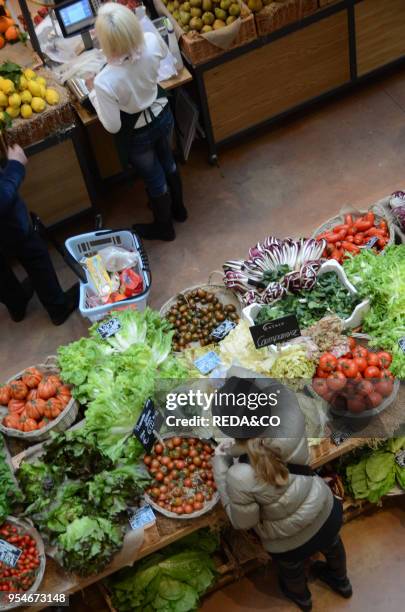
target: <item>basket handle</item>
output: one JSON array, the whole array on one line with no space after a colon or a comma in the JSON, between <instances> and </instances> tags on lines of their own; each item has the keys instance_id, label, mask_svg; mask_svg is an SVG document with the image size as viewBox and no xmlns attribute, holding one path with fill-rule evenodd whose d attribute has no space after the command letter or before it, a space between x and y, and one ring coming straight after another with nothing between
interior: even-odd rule
<instances>
[{"instance_id":1,"label":"basket handle","mask_svg":"<svg viewBox=\"0 0 405 612\"><path fill-rule=\"evenodd\" d=\"M44 363L45 366L56 367L58 367L58 359L56 355L51 355L47 357Z\"/></svg>"},{"instance_id":2,"label":"basket handle","mask_svg":"<svg viewBox=\"0 0 405 612\"><path fill-rule=\"evenodd\" d=\"M213 284L212 280L215 275L220 275L221 277L221 284L223 284L223 272L219 270L213 270L209 275L208 279L208 283L209 285Z\"/></svg>"}]
</instances>

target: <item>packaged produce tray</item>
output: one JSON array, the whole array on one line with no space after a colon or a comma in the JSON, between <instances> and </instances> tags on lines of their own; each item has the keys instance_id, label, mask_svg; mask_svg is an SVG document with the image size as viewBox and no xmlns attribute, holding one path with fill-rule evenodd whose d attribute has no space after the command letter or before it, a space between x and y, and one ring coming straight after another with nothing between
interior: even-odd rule
<instances>
[{"instance_id":1,"label":"packaged produce tray","mask_svg":"<svg viewBox=\"0 0 405 612\"><path fill-rule=\"evenodd\" d=\"M166 15L173 24L182 51L190 63L194 65L200 64L208 61L230 50L244 45L257 38L256 28L254 16L245 4L239 0L235 0L241 7L241 16L234 23L221 29L203 34L193 31L186 33L183 31L180 25L166 7L162 0L153 0L156 11L160 15Z\"/></svg>"},{"instance_id":2,"label":"packaged produce tray","mask_svg":"<svg viewBox=\"0 0 405 612\"><path fill-rule=\"evenodd\" d=\"M357 290L349 281L343 269L337 261L329 260L322 264L318 273L318 277L328 272L335 272L337 275L342 285L347 288L348 292L352 295L357 295ZM360 326L370 307L370 301L367 299L359 303L355 308L349 318L344 320L343 323L344 329L350 329ZM255 325L255 320L259 312L263 306L262 304L252 304L252 305L245 307L242 312L243 316L248 322L251 325ZM276 305L279 301L275 301L267 306Z\"/></svg>"},{"instance_id":3,"label":"packaged produce tray","mask_svg":"<svg viewBox=\"0 0 405 612\"><path fill-rule=\"evenodd\" d=\"M70 427L76 419L79 408L78 402L72 397L68 402L62 412L55 418L49 421L49 423L40 429L26 432L4 426L2 421L8 412L7 406L0 406L0 431L7 436L21 439L26 442L40 442L49 437L51 431L60 432L64 431ZM44 376L59 375L60 371L57 365L57 360L56 356L48 356L44 363L34 366L30 366L7 380L7 384L22 378L23 374L30 368L37 368Z\"/></svg>"},{"instance_id":4,"label":"packaged produce tray","mask_svg":"<svg viewBox=\"0 0 405 612\"><path fill-rule=\"evenodd\" d=\"M146 307L151 287L152 279L147 255L139 236L129 230L102 230L72 237L66 240L65 245L69 253L79 262L85 257L94 256L99 250L108 246L117 246L139 254L142 265L142 273L144 288L142 292L133 297L119 302L92 307L88 299L95 294L90 282L80 284L80 290L79 309L81 314L92 322L102 319L115 310L123 310L131 308L143 311Z\"/></svg>"}]
</instances>

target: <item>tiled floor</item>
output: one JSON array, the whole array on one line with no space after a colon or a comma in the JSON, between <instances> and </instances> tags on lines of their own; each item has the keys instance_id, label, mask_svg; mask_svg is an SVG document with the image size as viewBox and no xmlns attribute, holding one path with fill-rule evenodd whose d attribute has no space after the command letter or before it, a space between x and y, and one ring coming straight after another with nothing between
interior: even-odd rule
<instances>
[{"instance_id":1,"label":"tiled floor","mask_svg":"<svg viewBox=\"0 0 405 612\"><path fill-rule=\"evenodd\" d=\"M157 307L177 291L200 281L206 281L211 271L220 269L224 260L244 256L250 246L266 235L308 235L324 220L335 214L344 206L364 207L405 185L405 76L399 71L354 92L313 109L311 113L293 118L274 128L221 152L219 168L207 165L205 148L196 146L191 159L183 169L185 192L190 214L189 222L177 226L178 237L174 243L151 243L147 245L153 272L152 306ZM402 607L402 580L405 570L405 543L404 518L400 511L389 511L351 524L345 530L345 539L349 549L349 562L356 593L352 602L341 601L319 586L313 587L318 610L382 610L395 612ZM19 324L10 323L5 309L0 306L0 378L4 379L28 365L40 361L62 344L79 337L86 332L87 324L76 312L63 327L53 327L35 298L30 304L26 320ZM276 597L274 587L268 590L266 580L250 578L215 595L203 607L204 612L214 612L223 608L230 612L271 609L286 610L292 608ZM143 189L138 185L121 185L106 196L103 209L105 227L124 227L149 216ZM73 276L55 253L54 260L65 287L73 281ZM74 227L69 227L59 234L60 238L93 229L91 220Z\"/></svg>"}]
</instances>

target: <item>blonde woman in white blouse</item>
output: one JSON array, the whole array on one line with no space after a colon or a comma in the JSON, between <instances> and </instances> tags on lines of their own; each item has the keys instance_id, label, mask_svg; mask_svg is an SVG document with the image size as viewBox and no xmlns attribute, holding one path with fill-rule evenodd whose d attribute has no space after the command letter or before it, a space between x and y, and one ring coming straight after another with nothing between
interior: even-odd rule
<instances>
[{"instance_id":1,"label":"blonde woman in white blouse","mask_svg":"<svg viewBox=\"0 0 405 612\"><path fill-rule=\"evenodd\" d=\"M96 33L101 47L107 59L107 66L94 78L94 89L89 96L106 131L116 135L116 142L123 166L133 166L144 180L154 216L154 222L150 224L137 224L132 227L144 238L170 241L176 238L172 220L185 221L188 214L184 205L181 178L171 150L171 138L174 122L166 94L158 84L158 74L160 62L167 55L167 48L160 37L152 33L144 33L134 13L126 7L117 3L106 3L99 10L96 22Z\"/></svg>"}]
</instances>

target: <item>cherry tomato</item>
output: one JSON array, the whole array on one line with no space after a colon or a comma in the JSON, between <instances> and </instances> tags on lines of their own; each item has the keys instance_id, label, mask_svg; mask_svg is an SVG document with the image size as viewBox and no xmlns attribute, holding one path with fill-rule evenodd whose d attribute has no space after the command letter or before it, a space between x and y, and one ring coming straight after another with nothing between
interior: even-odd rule
<instances>
[{"instance_id":1,"label":"cherry tomato","mask_svg":"<svg viewBox=\"0 0 405 612\"><path fill-rule=\"evenodd\" d=\"M381 380L375 384L375 391L380 394L384 397L388 397L392 393L393 389L393 382L390 380Z\"/></svg>"},{"instance_id":2,"label":"cherry tomato","mask_svg":"<svg viewBox=\"0 0 405 612\"><path fill-rule=\"evenodd\" d=\"M170 472L169 477L173 480L177 480L179 477L179 472L176 470L174 469Z\"/></svg>"},{"instance_id":3,"label":"cherry tomato","mask_svg":"<svg viewBox=\"0 0 405 612\"><path fill-rule=\"evenodd\" d=\"M388 369L392 361L392 357L388 352L384 351L379 351L381 352L376 353L380 360L382 368L386 369L387 367Z\"/></svg>"},{"instance_id":4,"label":"cherry tomato","mask_svg":"<svg viewBox=\"0 0 405 612\"><path fill-rule=\"evenodd\" d=\"M194 496L195 501L202 502L204 501L204 497L203 493L199 492L197 494L196 492L195 498Z\"/></svg>"},{"instance_id":5,"label":"cherry tomato","mask_svg":"<svg viewBox=\"0 0 405 612\"><path fill-rule=\"evenodd\" d=\"M383 397L380 393L376 392L372 392L368 397L368 401L373 408L374 408L380 405L382 401Z\"/></svg>"},{"instance_id":6,"label":"cherry tomato","mask_svg":"<svg viewBox=\"0 0 405 612\"><path fill-rule=\"evenodd\" d=\"M166 456L162 456L160 461L162 465L168 466L168 465L171 461L170 457Z\"/></svg>"},{"instance_id":7,"label":"cherry tomato","mask_svg":"<svg viewBox=\"0 0 405 612\"><path fill-rule=\"evenodd\" d=\"M160 463L157 459L153 459L151 463L151 468L155 469L159 469L160 465Z\"/></svg>"},{"instance_id":8,"label":"cherry tomato","mask_svg":"<svg viewBox=\"0 0 405 612\"><path fill-rule=\"evenodd\" d=\"M381 368L381 361L377 353L369 352L368 359L367 357L367 362L369 366L374 366L378 368Z\"/></svg>"},{"instance_id":9,"label":"cherry tomato","mask_svg":"<svg viewBox=\"0 0 405 612\"><path fill-rule=\"evenodd\" d=\"M192 480L190 478L186 478L184 481L184 486L187 488L191 488L193 485Z\"/></svg>"},{"instance_id":10,"label":"cherry tomato","mask_svg":"<svg viewBox=\"0 0 405 612\"><path fill-rule=\"evenodd\" d=\"M173 437L173 439L172 439L174 447L177 447L181 445L182 443L182 438L178 437Z\"/></svg>"},{"instance_id":11,"label":"cherry tomato","mask_svg":"<svg viewBox=\"0 0 405 612\"><path fill-rule=\"evenodd\" d=\"M337 358L331 353L325 353L320 357L319 364L319 368L327 372L331 372L335 370L337 365Z\"/></svg>"},{"instance_id":12,"label":"cherry tomato","mask_svg":"<svg viewBox=\"0 0 405 612\"><path fill-rule=\"evenodd\" d=\"M195 466L200 467L202 465L202 461L200 457L198 456L197 456L193 458L193 462Z\"/></svg>"},{"instance_id":13,"label":"cherry tomato","mask_svg":"<svg viewBox=\"0 0 405 612\"><path fill-rule=\"evenodd\" d=\"M381 372L381 371L378 367L374 366L368 366L364 372L363 374L365 378L371 379L375 379L380 378Z\"/></svg>"},{"instance_id":14,"label":"cherry tomato","mask_svg":"<svg viewBox=\"0 0 405 612\"><path fill-rule=\"evenodd\" d=\"M177 460L175 463L177 469L182 470L183 470L185 466L185 462L182 460Z\"/></svg>"},{"instance_id":15,"label":"cherry tomato","mask_svg":"<svg viewBox=\"0 0 405 612\"><path fill-rule=\"evenodd\" d=\"M202 509L203 507L203 503L198 501L194 501L193 506L194 511L197 511Z\"/></svg>"},{"instance_id":16,"label":"cherry tomato","mask_svg":"<svg viewBox=\"0 0 405 612\"><path fill-rule=\"evenodd\" d=\"M170 480L169 476L165 476L163 481L164 485L168 486L171 482L171 478Z\"/></svg>"},{"instance_id":17,"label":"cherry tomato","mask_svg":"<svg viewBox=\"0 0 405 612\"><path fill-rule=\"evenodd\" d=\"M174 448L174 444L172 439L170 439L165 442L166 447L170 450L173 450Z\"/></svg>"},{"instance_id":18,"label":"cherry tomato","mask_svg":"<svg viewBox=\"0 0 405 612\"><path fill-rule=\"evenodd\" d=\"M190 450L189 453L188 453L191 458L197 457L198 455L198 451L194 448Z\"/></svg>"},{"instance_id":19,"label":"cherry tomato","mask_svg":"<svg viewBox=\"0 0 405 612\"><path fill-rule=\"evenodd\" d=\"M352 348L353 357L355 358L360 357L368 359L367 358L369 353L367 349L364 347L360 345L357 345L353 350Z\"/></svg>"},{"instance_id":20,"label":"cherry tomato","mask_svg":"<svg viewBox=\"0 0 405 612\"><path fill-rule=\"evenodd\" d=\"M155 476L155 479L159 482L163 481L165 476L164 475L161 471L158 471Z\"/></svg>"},{"instance_id":21,"label":"cherry tomato","mask_svg":"<svg viewBox=\"0 0 405 612\"><path fill-rule=\"evenodd\" d=\"M184 513L189 514L191 514L194 510L193 506L190 504L185 504L183 507Z\"/></svg>"},{"instance_id":22,"label":"cherry tomato","mask_svg":"<svg viewBox=\"0 0 405 612\"><path fill-rule=\"evenodd\" d=\"M342 358L338 360L342 371L347 378L354 378L356 377L358 372L358 368L356 364L353 360Z\"/></svg>"},{"instance_id":23,"label":"cherry tomato","mask_svg":"<svg viewBox=\"0 0 405 612\"><path fill-rule=\"evenodd\" d=\"M343 372L337 371L332 373L328 376L327 383L327 388L330 390L334 391L338 391L342 389L346 386L347 381L346 377Z\"/></svg>"},{"instance_id":24,"label":"cherry tomato","mask_svg":"<svg viewBox=\"0 0 405 612\"><path fill-rule=\"evenodd\" d=\"M152 461L152 457L149 455L145 455L143 459L145 465L150 465Z\"/></svg>"}]
</instances>

